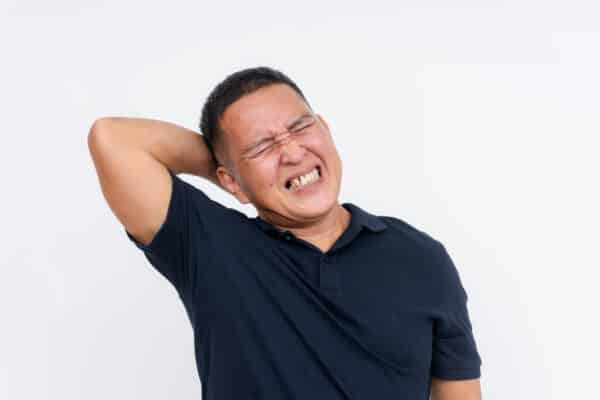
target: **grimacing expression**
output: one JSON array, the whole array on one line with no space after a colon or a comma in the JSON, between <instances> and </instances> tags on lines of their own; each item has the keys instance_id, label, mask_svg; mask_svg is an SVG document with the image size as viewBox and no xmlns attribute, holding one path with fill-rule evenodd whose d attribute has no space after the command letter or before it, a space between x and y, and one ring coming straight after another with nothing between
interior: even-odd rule
<instances>
[{"instance_id":1,"label":"grimacing expression","mask_svg":"<svg viewBox=\"0 0 600 400\"><path fill-rule=\"evenodd\" d=\"M342 164L325 119L313 112L300 95L287 85L278 83L267 86L243 96L229 106L223 114L220 123L224 136L222 141L228 166L220 165L217 169L217 174L223 186L243 204L252 203L261 216L266 214L279 221L314 221L337 206L342 174ZM292 179L312 172L301 180Z\"/></svg>"}]
</instances>

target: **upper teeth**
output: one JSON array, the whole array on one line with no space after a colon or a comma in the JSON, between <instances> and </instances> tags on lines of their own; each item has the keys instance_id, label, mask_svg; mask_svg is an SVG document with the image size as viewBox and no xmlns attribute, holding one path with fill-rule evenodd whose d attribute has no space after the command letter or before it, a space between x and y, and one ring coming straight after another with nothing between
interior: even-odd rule
<instances>
[{"instance_id":1,"label":"upper teeth","mask_svg":"<svg viewBox=\"0 0 600 400\"><path fill-rule=\"evenodd\" d=\"M291 182L291 189L308 184L318 179L319 175L317 168L315 167L313 170L306 174L297 178L293 179Z\"/></svg>"}]
</instances>

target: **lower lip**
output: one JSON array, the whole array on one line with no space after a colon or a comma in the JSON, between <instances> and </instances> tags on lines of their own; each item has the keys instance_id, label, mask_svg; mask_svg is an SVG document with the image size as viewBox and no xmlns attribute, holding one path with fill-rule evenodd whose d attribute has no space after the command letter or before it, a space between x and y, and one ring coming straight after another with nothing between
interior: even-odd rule
<instances>
[{"instance_id":1,"label":"lower lip","mask_svg":"<svg viewBox=\"0 0 600 400\"><path fill-rule=\"evenodd\" d=\"M313 192L319 188L320 187L323 180L323 176L321 174L318 179L312 182L307 185L299 187L299 188L287 190L291 193L294 194L305 194Z\"/></svg>"}]
</instances>

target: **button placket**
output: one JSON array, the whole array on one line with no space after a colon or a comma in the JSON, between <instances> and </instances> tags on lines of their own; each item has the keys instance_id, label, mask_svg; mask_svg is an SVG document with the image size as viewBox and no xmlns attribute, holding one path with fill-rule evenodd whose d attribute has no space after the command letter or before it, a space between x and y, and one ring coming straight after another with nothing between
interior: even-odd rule
<instances>
[{"instance_id":1,"label":"button placket","mask_svg":"<svg viewBox=\"0 0 600 400\"><path fill-rule=\"evenodd\" d=\"M321 288L325 290L337 292L339 289L339 277L337 269L333 267L331 257L325 255L321 257L320 264L320 284Z\"/></svg>"}]
</instances>

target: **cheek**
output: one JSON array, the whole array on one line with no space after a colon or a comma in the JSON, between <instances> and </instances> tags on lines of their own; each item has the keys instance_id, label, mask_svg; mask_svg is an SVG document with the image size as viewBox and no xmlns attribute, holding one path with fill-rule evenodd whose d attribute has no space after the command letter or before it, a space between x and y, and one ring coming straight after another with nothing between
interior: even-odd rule
<instances>
[{"instance_id":1,"label":"cheek","mask_svg":"<svg viewBox=\"0 0 600 400\"><path fill-rule=\"evenodd\" d=\"M339 156L336 148L333 142L332 142L327 138L322 138L315 143L313 148L318 155L323 158L330 163L334 162L338 162Z\"/></svg>"},{"instance_id":2,"label":"cheek","mask_svg":"<svg viewBox=\"0 0 600 400\"><path fill-rule=\"evenodd\" d=\"M323 134L319 135L315 135L307 139L305 143L306 148L320 156L324 157L328 157L335 153L335 147L333 143L327 135Z\"/></svg>"},{"instance_id":3,"label":"cheek","mask_svg":"<svg viewBox=\"0 0 600 400\"><path fill-rule=\"evenodd\" d=\"M278 181L277 168L277 164L276 160L268 160L264 164L250 172L250 178L253 183L253 187L260 189L273 189L277 187Z\"/></svg>"}]
</instances>

